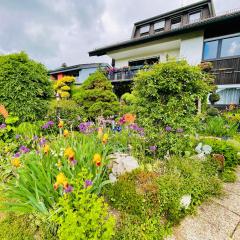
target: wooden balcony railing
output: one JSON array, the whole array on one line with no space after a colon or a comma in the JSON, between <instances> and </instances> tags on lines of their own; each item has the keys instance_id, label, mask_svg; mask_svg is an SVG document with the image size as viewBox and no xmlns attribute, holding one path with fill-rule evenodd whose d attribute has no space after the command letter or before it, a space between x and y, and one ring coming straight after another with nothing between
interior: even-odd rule
<instances>
[{"instance_id":1,"label":"wooden balcony railing","mask_svg":"<svg viewBox=\"0 0 240 240\"><path fill-rule=\"evenodd\" d=\"M213 69L212 72L215 77L216 77L215 84L219 85L234 84L240 84L240 57L236 57L238 58L222 59L211 61L213 65Z\"/></svg>"}]
</instances>

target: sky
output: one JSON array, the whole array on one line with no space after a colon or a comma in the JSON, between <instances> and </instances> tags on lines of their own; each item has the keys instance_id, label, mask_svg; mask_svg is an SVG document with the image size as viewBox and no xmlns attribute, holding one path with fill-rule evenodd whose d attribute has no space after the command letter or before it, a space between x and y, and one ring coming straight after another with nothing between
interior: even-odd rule
<instances>
[{"instance_id":1,"label":"sky","mask_svg":"<svg viewBox=\"0 0 240 240\"><path fill-rule=\"evenodd\" d=\"M88 52L99 47L129 39L131 35L134 22L166 12L198 1L195 0L0 0L0 54L6 54L15 52L24 51L32 58L45 64L47 68L52 69L59 67L65 62L68 66L82 63L101 62L106 62L110 63L110 59L106 56L100 57L89 57ZM217 14L231 9L240 8L240 0L213 0Z\"/></svg>"}]
</instances>

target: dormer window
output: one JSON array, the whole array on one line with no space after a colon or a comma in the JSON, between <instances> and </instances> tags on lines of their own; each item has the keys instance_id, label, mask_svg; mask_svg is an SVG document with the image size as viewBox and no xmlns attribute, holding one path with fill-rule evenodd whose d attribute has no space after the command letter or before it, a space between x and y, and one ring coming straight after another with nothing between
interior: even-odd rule
<instances>
[{"instance_id":1,"label":"dormer window","mask_svg":"<svg viewBox=\"0 0 240 240\"><path fill-rule=\"evenodd\" d=\"M193 23L199 21L201 18L201 12L199 11L194 13L189 14L189 23Z\"/></svg>"},{"instance_id":2,"label":"dormer window","mask_svg":"<svg viewBox=\"0 0 240 240\"><path fill-rule=\"evenodd\" d=\"M171 29L175 29L181 27L181 17L179 17L171 19Z\"/></svg>"},{"instance_id":3,"label":"dormer window","mask_svg":"<svg viewBox=\"0 0 240 240\"><path fill-rule=\"evenodd\" d=\"M150 25L148 25L140 27L140 34L141 36L145 35L149 35L148 34L150 30Z\"/></svg>"},{"instance_id":4,"label":"dormer window","mask_svg":"<svg viewBox=\"0 0 240 240\"><path fill-rule=\"evenodd\" d=\"M165 27L165 21L163 20L155 23L154 24L154 31L157 32L164 31Z\"/></svg>"}]
</instances>

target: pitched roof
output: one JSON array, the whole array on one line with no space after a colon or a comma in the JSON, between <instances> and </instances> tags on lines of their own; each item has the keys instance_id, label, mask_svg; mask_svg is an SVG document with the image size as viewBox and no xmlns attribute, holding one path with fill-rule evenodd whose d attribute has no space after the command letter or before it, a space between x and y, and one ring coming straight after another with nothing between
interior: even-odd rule
<instances>
[{"instance_id":1,"label":"pitched roof","mask_svg":"<svg viewBox=\"0 0 240 240\"><path fill-rule=\"evenodd\" d=\"M49 71L49 74L53 74L65 72L76 70L78 70L90 68L106 67L110 67L110 65L106 63L91 63L87 64L80 64L71 66L63 67L52 70Z\"/></svg>"},{"instance_id":2,"label":"pitched roof","mask_svg":"<svg viewBox=\"0 0 240 240\"><path fill-rule=\"evenodd\" d=\"M225 14L209 18L193 23L185 25L176 29L174 29L167 31L157 33L153 35L150 35L139 38L132 39L118 43L100 48L94 50L89 52L89 56L100 56L104 55L108 52L129 47L134 46L145 43L151 42L162 39L166 37L168 37L181 34L203 29L209 26L213 25L217 23L223 22L230 19L239 18L240 16L240 11L238 10L234 10L236 11L231 11Z\"/></svg>"}]
</instances>

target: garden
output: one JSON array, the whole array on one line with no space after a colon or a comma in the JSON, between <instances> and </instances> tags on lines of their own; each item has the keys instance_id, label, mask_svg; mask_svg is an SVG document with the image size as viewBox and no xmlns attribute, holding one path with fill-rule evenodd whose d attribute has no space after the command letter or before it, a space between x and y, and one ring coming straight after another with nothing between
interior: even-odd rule
<instances>
[{"instance_id":1,"label":"garden","mask_svg":"<svg viewBox=\"0 0 240 240\"><path fill-rule=\"evenodd\" d=\"M198 206L208 199L222 194L222 186L224 182L234 182L236 178L235 170L240 162L240 142L239 131L240 112L234 104L220 112L214 105L219 99L214 82L214 77L209 73L210 63L192 67L184 61L172 61L145 67L137 73L133 80L132 89L119 99L115 94L105 71L101 69L90 75L81 86L74 85L74 77L66 76L56 81L50 81L47 70L42 64L30 59L24 52L0 56L0 203L0 239L24 240L28 239L93 240L101 239L106 240L161 240L171 234L174 227L186 216L195 213Z\"/></svg>"}]
</instances>

